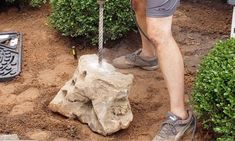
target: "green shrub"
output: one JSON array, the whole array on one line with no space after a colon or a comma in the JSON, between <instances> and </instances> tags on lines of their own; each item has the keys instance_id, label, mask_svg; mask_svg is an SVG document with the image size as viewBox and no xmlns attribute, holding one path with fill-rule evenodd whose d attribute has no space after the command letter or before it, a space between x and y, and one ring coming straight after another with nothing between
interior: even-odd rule
<instances>
[{"instance_id":1,"label":"green shrub","mask_svg":"<svg viewBox=\"0 0 235 141\"><path fill-rule=\"evenodd\" d=\"M64 35L74 37L84 37L93 44L98 42L98 34L99 8L96 0L51 0L52 13L50 18L50 22L52 25L54 27ZM134 22L132 14L130 7L129 0L106 0L105 6L104 17L104 29L105 27L104 36L104 40L115 40L123 36L134 27Z\"/></svg>"},{"instance_id":2,"label":"green shrub","mask_svg":"<svg viewBox=\"0 0 235 141\"><path fill-rule=\"evenodd\" d=\"M217 141L235 141L235 39L230 39L223 42L222 41L218 42L215 46L210 52L203 60L198 73L196 79L193 90L192 97L192 101L195 111L198 115L198 116L203 122L204 127L211 129L216 133L217 137Z\"/></svg>"},{"instance_id":3,"label":"green shrub","mask_svg":"<svg viewBox=\"0 0 235 141\"><path fill-rule=\"evenodd\" d=\"M46 0L5 0L5 2L10 3L16 3L20 5L29 4L33 7L40 7L41 5L46 3L48 1Z\"/></svg>"},{"instance_id":4,"label":"green shrub","mask_svg":"<svg viewBox=\"0 0 235 141\"><path fill-rule=\"evenodd\" d=\"M48 1L46 0L31 0L30 3L30 5L34 7L38 7L41 6L41 5L46 3Z\"/></svg>"}]
</instances>

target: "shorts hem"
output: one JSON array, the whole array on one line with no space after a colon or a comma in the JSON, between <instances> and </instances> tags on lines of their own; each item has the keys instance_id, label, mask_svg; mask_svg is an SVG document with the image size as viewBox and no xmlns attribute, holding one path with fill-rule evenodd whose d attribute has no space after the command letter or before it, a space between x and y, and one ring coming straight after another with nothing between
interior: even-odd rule
<instances>
[{"instance_id":1,"label":"shorts hem","mask_svg":"<svg viewBox=\"0 0 235 141\"><path fill-rule=\"evenodd\" d=\"M176 11L176 9L172 10L174 11L166 12L162 11L159 13L155 12L157 13L148 13L147 11L146 16L146 17L159 18L168 17L173 16Z\"/></svg>"},{"instance_id":2,"label":"shorts hem","mask_svg":"<svg viewBox=\"0 0 235 141\"><path fill-rule=\"evenodd\" d=\"M174 13L166 15L151 15L153 14L149 15L146 15L146 17L155 18L160 18L169 17L174 15Z\"/></svg>"}]
</instances>

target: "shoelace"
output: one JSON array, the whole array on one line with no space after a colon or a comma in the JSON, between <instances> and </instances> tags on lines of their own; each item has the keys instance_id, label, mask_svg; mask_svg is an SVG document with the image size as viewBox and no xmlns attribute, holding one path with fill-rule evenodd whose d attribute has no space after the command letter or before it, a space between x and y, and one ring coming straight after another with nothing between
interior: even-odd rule
<instances>
[{"instance_id":1,"label":"shoelace","mask_svg":"<svg viewBox=\"0 0 235 141\"><path fill-rule=\"evenodd\" d=\"M170 135L168 134L172 135L176 135L177 133L177 132L173 124L174 123L167 122L163 123L162 128L162 130L160 132L159 136L164 138L165 136L166 135Z\"/></svg>"},{"instance_id":2,"label":"shoelace","mask_svg":"<svg viewBox=\"0 0 235 141\"><path fill-rule=\"evenodd\" d=\"M138 55L138 54L140 51L140 49L136 51L135 52L128 55L127 57L133 61L136 61L136 59Z\"/></svg>"},{"instance_id":3,"label":"shoelace","mask_svg":"<svg viewBox=\"0 0 235 141\"><path fill-rule=\"evenodd\" d=\"M169 122L171 121L167 121L162 124L162 129L159 136L163 137L163 139L165 135L167 135L171 134L176 135L177 133L177 132L174 126L174 123ZM194 119L192 135L190 141L193 141L195 137L197 123L196 118L194 114L192 114L192 118Z\"/></svg>"}]
</instances>

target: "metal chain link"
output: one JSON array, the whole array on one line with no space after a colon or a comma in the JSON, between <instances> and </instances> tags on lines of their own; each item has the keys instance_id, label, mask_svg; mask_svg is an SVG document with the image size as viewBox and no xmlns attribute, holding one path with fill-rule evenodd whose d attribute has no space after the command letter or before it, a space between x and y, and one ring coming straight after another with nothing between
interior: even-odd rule
<instances>
[{"instance_id":1,"label":"metal chain link","mask_svg":"<svg viewBox=\"0 0 235 141\"><path fill-rule=\"evenodd\" d=\"M104 30L103 26L104 14L103 16L104 10L104 6L105 0L98 0L99 8L99 40L98 55L98 62L101 66L102 65L103 55L103 36Z\"/></svg>"}]
</instances>

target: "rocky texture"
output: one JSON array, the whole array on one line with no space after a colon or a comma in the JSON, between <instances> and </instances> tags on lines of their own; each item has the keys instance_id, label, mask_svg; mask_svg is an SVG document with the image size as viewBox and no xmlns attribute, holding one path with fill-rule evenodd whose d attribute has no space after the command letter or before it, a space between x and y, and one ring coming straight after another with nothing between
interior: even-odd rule
<instances>
[{"instance_id":1,"label":"rocky texture","mask_svg":"<svg viewBox=\"0 0 235 141\"><path fill-rule=\"evenodd\" d=\"M101 67L97 62L98 58L96 55L85 55L80 58L78 67L76 70L72 79L68 81L65 85L59 92L49 105L49 107L52 111L61 113L63 115L70 118L77 118L83 123L87 123L92 130L101 134L106 135L111 134L121 129L124 129L128 127L133 118L128 98L129 91L133 80L133 76L129 74L130 75L125 75L117 72L113 66L105 62L104 61Z\"/></svg>"}]
</instances>

